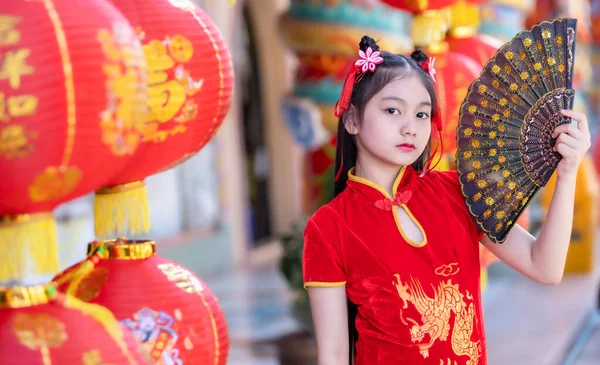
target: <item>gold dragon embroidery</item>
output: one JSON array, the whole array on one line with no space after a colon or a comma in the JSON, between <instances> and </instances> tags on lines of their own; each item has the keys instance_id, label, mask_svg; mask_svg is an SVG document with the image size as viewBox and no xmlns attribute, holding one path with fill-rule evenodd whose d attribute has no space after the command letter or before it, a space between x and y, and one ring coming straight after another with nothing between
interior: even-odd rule
<instances>
[{"instance_id":1,"label":"gold dragon embroidery","mask_svg":"<svg viewBox=\"0 0 600 365\"><path fill-rule=\"evenodd\" d=\"M445 264L435 269L435 273L438 275L443 276L451 276L456 274L460 271L460 267L458 267L458 263L452 263L445 265Z\"/></svg>"},{"instance_id":2,"label":"gold dragon embroidery","mask_svg":"<svg viewBox=\"0 0 600 365\"><path fill-rule=\"evenodd\" d=\"M410 282L403 283L399 274L395 274L395 280L394 284L400 297L404 304L399 317L405 325L413 324L410 331L412 341L417 343L423 358L429 357L429 350L437 340L447 341L450 330L450 322L451 312L455 313L451 341L452 349L457 356L468 356L469 358L465 365L476 365L482 354L481 341L471 342L475 313L473 298L467 290L466 297L471 303L465 303L465 296L461 293L458 285L449 280L439 283L437 288L432 285L434 292L434 297L430 298L425 292L420 282L411 277ZM404 318L403 310L408 308L408 303L412 303L421 316L422 324L411 318ZM423 342L425 335L429 335L429 341Z\"/></svg>"},{"instance_id":3,"label":"gold dragon embroidery","mask_svg":"<svg viewBox=\"0 0 600 365\"><path fill-rule=\"evenodd\" d=\"M456 361L452 362L449 358L445 364L444 361L440 359L440 365L458 365Z\"/></svg>"}]
</instances>

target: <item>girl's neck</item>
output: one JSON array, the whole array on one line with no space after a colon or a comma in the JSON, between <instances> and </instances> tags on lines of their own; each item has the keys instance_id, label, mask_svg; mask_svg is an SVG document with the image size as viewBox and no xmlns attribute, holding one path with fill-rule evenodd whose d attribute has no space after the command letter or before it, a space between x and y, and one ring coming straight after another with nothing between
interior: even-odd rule
<instances>
[{"instance_id":1,"label":"girl's neck","mask_svg":"<svg viewBox=\"0 0 600 365\"><path fill-rule=\"evenodd\" d=\"M400 170L404 166L399 166L380 163L373 161L363 161L359 158L357 161L355 169L355 175L359 177L364 178L382 187L392 196L393 194L393 185L397 177Z\"/></svg>"}]
</instances>

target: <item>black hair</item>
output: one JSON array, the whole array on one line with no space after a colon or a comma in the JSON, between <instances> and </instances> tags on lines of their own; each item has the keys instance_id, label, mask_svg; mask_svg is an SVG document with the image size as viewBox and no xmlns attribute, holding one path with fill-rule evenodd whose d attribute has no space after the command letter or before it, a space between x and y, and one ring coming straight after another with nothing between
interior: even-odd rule
<instances>
[{"instance_id":1,"label":"black hair","mask_svg":"<svg viewBox=\"0 0 600 365\"><path fill-rule=\"evenodd\" d=\"M350 109L346 110L339 119L336 148L335 173L340 175L334 184L334 197L344 191L347 185L348 171L356 165L358 150L355 136L347 132L345 124L348 118L355 118L356 123L363 120L365 107L371 98L385 87L391 81L411 75L417 75L420 79L430 95L432 103L431 119L434 120L438 111L437 104L438 103L433 82L429 75L421 69L420 64L429 58L422 50L417 49L409 57L402 55L381 51L381 56L385 61L378 65L375 72L366 72L360 81L354 84L350 104ZM358 310L357 306L348 299L347 301L348 313L349 347L349 365L353 364L356 351L356 343L358 336L355 323ZM412 165L415 170L420 171L424 169L431 152L430 142L422 154ZM380 51L379 47L374 39L363 35L358 47L365 52L369 47L374 51Z\"/></svg>"},{"instance_id":2,"label":"black hair","mask_svg":"<svg viewBox=\"0 0 600 365\"><path fill-rule=\"evenodd\" d=\"M384 88L391 81L411 75L417 75L420 79L430 95L432 103L431 121L435 119L438 109L435 87L431 78L419 65L429 59L424 51L417 49L409 57L402 55L381 51L381 56L385 61L377 66L376 71L362 74L360 81L354 84L350 104L350 109L346 110L339 119L336 146L335 173L340 175L334 185L334 197L341 193L346 188L348 171L356 165L358 150L355 136L350 134L346 129L345 124L349 118L355 118L356 123L363 120L365 107L372 97ZM430 156L430 142L422 154L412 165L415 170L420 171L424 169L426 163ZM366 51L369 47L374 51L380 51L379 47L374 39L364 35L358 45L361 50Z\"/></svg>"}]
</instances>

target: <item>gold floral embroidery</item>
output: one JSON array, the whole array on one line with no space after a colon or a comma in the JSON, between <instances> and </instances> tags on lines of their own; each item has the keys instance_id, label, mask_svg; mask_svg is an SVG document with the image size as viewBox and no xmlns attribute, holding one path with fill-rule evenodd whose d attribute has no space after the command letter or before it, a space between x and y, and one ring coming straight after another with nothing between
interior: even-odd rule
<instances>
[{"instance_id":1,"label":"gold floral embroidery","mask_svg":"<svg viewBox=\"0 0 600 365\"><path fill-rule=\"evenodd\" d=\"M100 351L96 349L83 353L82 358L82 364L85 365L110 365L108 364L107 364L102 361L102 357Z\"/></svg>"},{"instance_id":2,"label":"gold floral embroidery","mask_svg":"<svg viewBox=\"0 0 600 365\"><path fill-rule=\"evenodd\" d=\"M35 179L29 188L29 195L31 200L35 202L44 202L62 198L70 193L78 184L81 179L82 175L81 171L76 167L59 168L55 167L47 167L44 171L37 175Z\"/></svg>"},{"instance_id":3,"label":"gold floral embroidery","mask_svg":"<svg viewBox=\"0 0 600 365\"><path fill-rule=\"evenodd\" d=\"M458 263L452 263L448 264L445 264L435 269L435 273L438 275L447 277L450 276L457 274L460 270L459 266L458 268Z\"/></svg>"},{"instance_id":4,"label":"gold floral embroidery","mask_svg":"<svg viewBox=\"0 0 600 365\"><path fill-rule=\"evenodd\" d=\"M76 291L75 296L79 299L85 302L89 302L90 301L98 296L100 292L102 287L106 282L108 278L108 270L105 268L95 268L91 273L83 278L79 284Z\"/></svg>"},{"instance_id":5,"label":"gold floral embroidery","mask_svg":"<svg viewBox=\"0 0 600 365\"><path fill-rule=\"evenodd\" d=\"M451 280L439 283L432 298L428 296L419 281L411 277L410 282L403 282L399 274L395 274L394 284L400 298L404 302L400 315L402 322L406 325L412 324L410 331L412 341L416 343L420 350L421 355L426 359L429 355L429 350L437 340L446 341L450 333L450 323L451 313L454 312L454 321L450 338L453 351L457 356L469 356L466 365L476 365L482 354L482 348L481 341L470 341L474 326L475 310L472 297L468 291L464 295L457 284L453 284ZM405 318L403 310L408 308L410 302L421 315L421 323L411 318ZM429 341L422 342L426 335L429 335ZM471 302L465 303L465 297Z\"/></svg>"},{"instance_id":6,"label":"gold floral embroidery","mask_svg":"<svg viewBox=\"0 0 600 365\"><path fill-rule=\"evenodd\" d=\"M26 157L35 150L35 146L31 144L31 140L37 137L36 133L29 132L22 125L10 125L4 128L0 128L0 156L9 159L23 158Z\"/></svg>"},{"instance_id":7,"label":"gold floral embroidery","mask_svg":"<svg viewBox=\"0 0 600 365\"><path fill-rule=\"evenodd\" d=\"M58 319L45 313L35 314L28 314L22 313L16 315L13 324L13 332L21 344L32 350L39 350L42 357L42 363L45 365L51 365L52 363L50 356L50 347L58 348L67 340L67 334L65 330L65 325Z\"/></svg>"}]
</instances>

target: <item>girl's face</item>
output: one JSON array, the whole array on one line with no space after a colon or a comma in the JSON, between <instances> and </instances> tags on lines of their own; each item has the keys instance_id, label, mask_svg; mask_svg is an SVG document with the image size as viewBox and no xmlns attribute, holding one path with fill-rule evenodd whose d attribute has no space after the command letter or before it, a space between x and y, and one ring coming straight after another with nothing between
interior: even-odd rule
<instances>
[{"instance_id":1,"label":"girl's face","mask_svg":"<svg viewBox=\"0 0 600 365\"><path fill-rule=\"evenodd\" d=\"M366 104L364 112L363 120L357 123L346 123L346 128L350 134L355 134L361 156L360 160L365 161L369 160L378 164L398 166L405 166L413 164L423 152L429 141L431 130L432 100L427 90L420 80L418 76L409 74L407 77L395 80L389 83Z\"/></svg>"}]
</instances>

